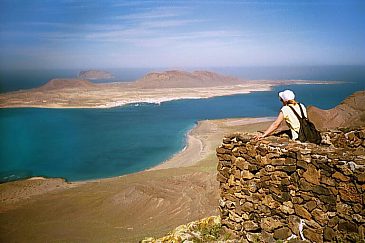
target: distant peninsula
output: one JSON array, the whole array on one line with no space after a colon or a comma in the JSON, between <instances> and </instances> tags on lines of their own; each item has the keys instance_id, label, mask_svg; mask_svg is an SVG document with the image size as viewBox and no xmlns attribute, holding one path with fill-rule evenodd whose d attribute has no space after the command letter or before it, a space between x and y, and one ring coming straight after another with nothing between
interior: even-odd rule
<instances>
[{"instance_id":1,"label":"distant peninsula","mask_svg":"<svg viewBox=\"0 0 365 243\"><path fill-rule=\"evenodd\" d=\"M114 78L113 74L109 72L100 70L88 70L86 71L80 71L78 78L83 79L95 80L98 79L110 79Z\"/></svg>"},{"instance_id":2,"label":"distant peninsula","mask_svg":"<svg viewBox=\"0 0 365 243\"><path fill-rule=\"evenodd\" d=\"M0 94L0 108L25 107L56 108L106 108L120 106L135 103L159 103L167 101L182 99L197 99L248 93L255 91L267 91L271 90L273 86L291 84L330 84L335 82L319 81L291 80L242 80L237 78L208 71L198 71L190 72L175 70L149 73L140 79L132 82L94 83L85 78L69 79L52 79L40 87L31 89L5 93Z\"/></svg>"}]
</instances>

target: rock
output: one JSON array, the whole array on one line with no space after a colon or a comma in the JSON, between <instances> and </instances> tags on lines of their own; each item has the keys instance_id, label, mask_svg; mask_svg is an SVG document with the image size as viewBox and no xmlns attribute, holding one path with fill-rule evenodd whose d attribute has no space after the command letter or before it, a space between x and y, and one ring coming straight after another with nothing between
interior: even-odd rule
<instances>
[{"instance_id":1,"label":"rock","mask_svg":"<svg viewBox=\"0 0 365 243\"><path fill-rule=\"evenodd\" d=\"M254 205L250 202L245 202L242 206L241 204L241 209L245 212L252 212L254 209Z\"/></svg>"},{"instance_id":2,"label":"rock","mask_svg":"<svg viewBox=\"0 0 365 243\"><path fill-rule=\"evenodd\" d=\"M350 181L350 178L346 176L341 173L336 171L333 175L332 177L336 179L341 181L346 182Z\"/></svg>"},{"instance_id":3,"label":"rock","mask_svg":"<svg viewBox=\"0 0 365 243\"><path fill-rule=\"evenodd\" d=\"M299 236L300 234L300 229L298 228L300 228L299 224L300 226L300 221L301 221L299 217L295 215L290 215L288 218L288 226L295 235Z\"/></svg>"},{"instance_id":4,"label":"rock","mask_svg":"<svg viewBox=\"0 0 365 243\"><path fill-rule=\"evenodd\" d=\"M255 231L259 229L259 228L258 224L252 221L246 221L242 223L242 226L243 230L248 231Z\"/></svg>"},{"instance_id":5,"label":"rock","mask_svg":"<svg viewBox=\"0 0 365 243\"><path fill-rule=\"evenodd\" d=\"M312 191L317 194L321 195L325 195L327 196L331 195L331 193L329 189L321 185L318 185L314 187Z\"/></svg>"},{"instance_id":6,"label":"rock","mask_svg":"<svg viewBox=\"0 0 365 243\"><path fill-rule=\"evenodd\" d=\"M217 173L217 180L222 183L225 183L228 179L221 173Z\"/></svg>"},{"instance_id":7,"label":"rock","mask_svg":"<svg viewBox=\"0 0 365 243\"><path fill-rule=\"evenodd\" d=\"M312 229L319 230L322 228L320 224L319 224L314 220L305 220L305 225Z\"/></svg>"},{"instance_id":8,"label":"rock","mask_svg":"<svg viewBox=\"0 0 365 243\"><path fill-rule=\"evenodd\" d=\"M286 214L292 214L294 213L293 204L292 202L288 201L286 202L284 202L283 205L280 206L280 211L281 211Z\"/></svg>"},{"instance_id":9,"label":"rock","mask_svg":"<svg viewBox=\"0 0 365 243\"><path fill-rule=\"evenodd\" d=\"M348 216L352 214L352 210L351 206L348 205L344 203L340 202L339 201L336 205L336 210L339 215L344 215Z\"/></svg>"},{"instance_id":10,"label":"rock","mask_svg":"<svg viewBox=\"0 0 365 243\"><path fill-rule=\"evenodd\" d=\"M271 195L266 195L264 199L262 200L262 204L270 208L276 208L280 206L280 204L276 201L273 199Z\"/></svg>"},{"instance_id":11,"label":"rock","mask_svg":"<svg viewBox=\"0 0 365 243\"><path fill-rule=\"evenodd\" d=\"M246 170L244 170L243 172L242 170L241 178L246 179L252 179L254 176L252 173Z\"/></svg>"},{"instance_id":12,"label":"rock","mask_svg":"<svg viewBox=\"0 0 365 243\"><path fill-rule=\"evenodd\" d=\"M331 218L328 223L328 227L334 227L338 224L339 220L340 219L336 216L332 218Z\"/></svg>"},{"instance_id":13,"label":"rock","mask_svg":"<svg viewBox=\"0 0 365 243\"><path fill-rule=\"evenodd\" d=\"M297 160L297 166L300 168L307 170L308 166L308 163L304 161L299 160L298 162Z\"/></svg>"},{"instance_id":14,"label":"rock","mask_svg":"<svg viewBox=\"0 0 365 243\"><path fill-rule=\"evenodd\" d=\"M312 200L308 201L307 204L306 202L304 206L307 210L312 211L317 205L316 201Z\"/></svg>"},{"instance_id":15,"label":"rock","mask_svg":"<svg viewBox=\"0 0 365 243\"><path fill-rule=\"evenodd\" d=\"M318 197L321 202L324 203L327 208L331 211L330 209L335 208L336 204L336 197L333 195L327 196L321 195Z\"/></svg>"},{"instance_id":16,"label":"rock","mask_svg":"<svg viewBox=\"0 0 365 243\"><path fill-rule=\"evenodd\" d=\"M338 229L339 231L350 232L358 233L359 228L358 227L355 223L349 222L344 220L340 220L340 222L338 224Z\"/></svg>"},{"instance_id":17,"label":"rock","mask_svg":"<svg viewBox=\"0 0 365 243\"><path fill-rule=\"evenodd\" d=\"M339 190L339 194L340 194L342 200L349 202L357 203L361 203L362 201L361 195L358 193L356 188L353 184L343 183L340 186Z\"/></svg>"},{"instance_id":18,"label":"rock","mask_svg":"<svg viewBox=\"0 0 365 243\"><path fill-rule=\"evenodd\" d=\"M309 182L313 184L318 185L320 184L320 171L315 168L312 164L309 164L306 172L303 173L303 177Z\"/></svg>"},{"instance_id":19,"label":"rock","mask_svg":"<svg viewBox=\"0 0 365 243\"><path fill-rule=\"evenodd\" d=\"M316 232L317 231L315 231L307 228L303 230L304 237L307 239L311 242L321 243L323 242L323 238L321 234Z\"/></svg>"},{"instance_id":20,"label":"rock","mask_svg":"<svg viewBox=\"0 0 365 243\"><path fill-rule=\"evenodd\" d=\"M240 170L244 171L242 170L248 170L249 163L243 158L241 157L237 157L235 160L236 168L237 166Z\"/></svg>"},{"instance_id":21,"label":"rock","mask_svg":"<svg viewBox=\"0 0 365 243\"><path fill-rule=\"evenodd\" d=\"M301 178L299 182L299 189L305 191L311 191L313 189L313 185L303 178Z\"/></svg>"},{"instance_id":22,"label":"rock","mask_svg":"<svg viewBox=\"0 0 365 243\"><path fill-rule=\"evenodd\" d=\"M285 165L286 163L286 158L276 158L269 160L269 163L272 165L276 166Z\"/></svg>"},{"instance_id":23,"label":"rock","mask_svg":"<svg viewBox=\"0 0 365 243\"><path fill-rule=\"evenodd\" d=\"M271 232L276 229L285 225L280 221L278 217L274 218L275 217L264 217L266 218L261 218L261 221L260 226L264 231Z\"/></svg>"},{"instance_id":24,"label":"rock","mask_svg":"<svg viewBox=\"0 0 365 243\"><path fill-rule=\"evenodd\" d=\"M336 233L333 229L329 227L326 227L324 228L323 237L325 241L329 241L332 242L335 238L337 234Z\"/></svg>"},{"instance_id":25,"label":"rock","mask_svg":"<svg viewBox=\"0 0 365 243\"><path fill-rule=\"evenodd\" d=\"M365 181L365 172L361 172L363 173L356 174L356 180L361 183L364 183Z\"/></svg>"},{"instance_id":26,"label":"rock","mask_svg":"<svg viewBox=\"0 0 365 243\"><path fill-rule=\"evenodd\" d=\"M321 183L331 186L336 186L335 180L334 180L331 178L324 175L321 175Z\"/></svg>"},{"instance_id":27,"label":"rock","mask_svg":"<svg viewBox=\"0 0 365 243\"><path fill-rule=\"evenodd\" d=\"M261 233L249 233L249 231L246 235L248 241L251 242L255 242L253 243L260 242L261 242ZM239 242L241 242L240 240Z\"/></svg>"},{"instance_id":28,"label":"rock","mask_svg":"<svg viewBox=\"0 0 365 243\"><path fill-rule=\"evenodd\" d=\"M322 226L326 225L328 221L328 217L327 214L322 211L323 210L318 209L314 209L311 213L312 213L312 215L316 222L317 222Z\"/></svg>"},{"instance_id":29,"label":"rock","mask_svg":"<svg viewBox=\"0 0 365 243\"><path fill-rule=\"evenodd\" d=\"M262 231L261 234L261 238L262 242L269 243L276 243L276 241L273 236L273 234L271 234L265 231Z\"/></svg>"},{"instance_id":30,"label":"rock","mask_svg":"<svg viewBox=\"0 0 365 243\"><path fill-rule=\"evenodd\" d=\"M286 239L290 236L292 235L292 234L291 230L287 227L281 227L283 228L276 229L274 232L274 233L273 237L278 240L282 240Z\"/></svg>"},{"instance_id":31,"label":"rock","mask_svg":"<svg viewBox=\"0 0 365 243\"><path fill-rule=\"evenodd\" d=\"M312 216L311 218L311 215L303 206L299 205L294 205L294 209L296 214L301 217L308 220L311 220Z\"/></svg>"},{"instance_id":32,"label":"rock","mask_svg":"<svg viewBox=\"0 0 365 243\"><path fill-rule=\"evenodd\" d=\"M354 214L353 213L352 218L356 223L365 223L365 217L364 217L359 214Z\"/></svg>"}]
</instances>

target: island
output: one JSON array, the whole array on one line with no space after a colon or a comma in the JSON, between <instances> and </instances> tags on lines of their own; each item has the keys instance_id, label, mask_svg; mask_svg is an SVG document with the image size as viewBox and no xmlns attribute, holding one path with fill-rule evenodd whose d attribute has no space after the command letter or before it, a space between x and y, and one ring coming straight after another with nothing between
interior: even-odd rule
<instances>
[{"instance_id":1,"label":"island","mask_svg":"<svg viewBox=\"0 0 365 243\"><path fill-rule=\"evenodd\" d=\"M25 107L58 108L107 108L136 103L159 103L173 100L184 99L198 99L239 94L246 94L255 91L267 91L271 90L273 86L292 84L329 84L335 82L323 81L289 80L242 80L237 78L208 71L198 71L190 72L174 70L170 71L149 73L140 79L132 82L94 83L86 79L53 79L40 87L32 89L5 93L0 94L0 108Z\"/></svg>"},{"instance_id":2,"label":"island","mask_svg":"<svg viewBox=\"0 0 365 243\"><path fill-rule=\"evenodd\" d=\"M83 79L93 80L100 79L110 79L114 78L113 74L109 72L100 70L89 70L85 71L81 71L78 76L78 78Z\"/></svg>"}]
</instances>

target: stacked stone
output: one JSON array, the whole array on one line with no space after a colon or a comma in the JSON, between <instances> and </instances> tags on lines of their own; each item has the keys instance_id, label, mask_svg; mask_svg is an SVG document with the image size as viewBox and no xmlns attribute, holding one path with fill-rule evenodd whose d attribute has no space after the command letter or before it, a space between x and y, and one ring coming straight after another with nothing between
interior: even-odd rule
<instances>
[{"instance_id":1,"label":"stacked stone","mask_svg":"<svg viewBox=\"0 0 365 243\"><path fill-rule=\"evenodd\" d=\"M225 137L221 146L216 150L219 161L217 179L220 183L220 209L223 228L243 242L273 242L290 239L305 240L312 242L329 242L333 241L360 242L364 241L365 223L365 127L361 129L330 131L323 134L324 140L324 145L295 142L285 138L272 136L258 141L251 140L252 134L236 134Z\"/></svg>"}]
</instances>

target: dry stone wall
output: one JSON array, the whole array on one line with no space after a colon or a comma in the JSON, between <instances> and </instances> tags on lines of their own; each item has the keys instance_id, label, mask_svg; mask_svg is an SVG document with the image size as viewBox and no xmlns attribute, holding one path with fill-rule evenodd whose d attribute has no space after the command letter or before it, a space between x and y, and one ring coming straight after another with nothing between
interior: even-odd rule
<instances>
[{"instance_id":1,"label":"dry stone wall","mask_svg":"<svg viewBox=\"0 0 365 243\"><path fill-rule=\"evenodd\" d=\"M241 240L239 242L276 242L280 240L286 241L291 239L298 242L364 242L365 222L365 127L357 129L346 129L324 132L322 144L318 145L291 141L287 138L271 136L259 141L252 140L252 134L236 134L225 137L221 146L216 150L219 161L217 179L220 183L220 209L222 224L225 230Z\"/></svg>"}]
</instances>

